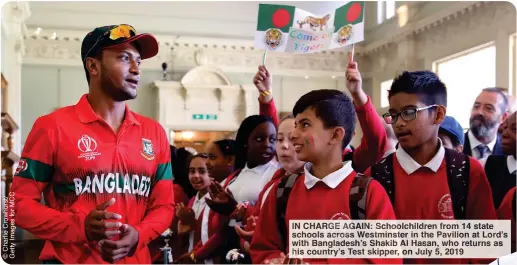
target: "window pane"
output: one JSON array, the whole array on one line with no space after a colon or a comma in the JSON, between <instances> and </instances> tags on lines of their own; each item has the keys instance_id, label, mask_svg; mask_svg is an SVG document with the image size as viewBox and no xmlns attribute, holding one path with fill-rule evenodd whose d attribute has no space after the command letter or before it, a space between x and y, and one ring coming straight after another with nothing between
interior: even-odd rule
<instances>
[{"instance_id":1,"label":"window pane","mask_svg":"<svg viewBox=\"0 0 517 265\"><path fill-rule=\"evenodd\" d=\"M382 108L387 107L389 106L388 95L388 91L390 88L393 81L394 80L388 80L381 83L381 106Z\"/></svg>"},{"instance_id":2,"label":"window pane","mask_svg":"<svg viewBox=\"0 0 517 265\"><path fill-rule=\"evenodd\" d=\"M517 55L516 50L517 38L517 34L513 34L510 39L510 52L511 56L510 67L510 79L511 77L510 83L510 87L509 92L510 94L515 96L517 91L517 81L516 83L517 75Z\"/></svg>"},{"instance_id":3,"label":"window pane","mask_svg":"<svg viewBox=\"0 0 517 265\"><path fill-rule=\"evenodd\" d=\"M386 19L389 19L395 15L395 1L386 1Z\"/></svg>"},{"instance_id":4,"label":"window pane","mask_svg":"<svg viewBox=\"0 0 517 265\"><path fill-rule=\"evenodd\" d=\"M377 1L377 24L381 24L383 22L384 18L384 1Z\"/></svg>"},{"instance_id":5,"label":"window pane","mask_svg":"<svg viewBox=\"0 0 517 265\"><path fill-rule=\"evenodd\" d=\"M469 124L470 112L476 98L483 88L495 86L496 75L495 66L495 46L489 46L464 55L459 56L449 60L441 62L436 64L436 69L440 78L445 84L447 88L448 97L447 115L452 116L461 124L463 128L468 128Z\"/></svg>"}]
</instances>

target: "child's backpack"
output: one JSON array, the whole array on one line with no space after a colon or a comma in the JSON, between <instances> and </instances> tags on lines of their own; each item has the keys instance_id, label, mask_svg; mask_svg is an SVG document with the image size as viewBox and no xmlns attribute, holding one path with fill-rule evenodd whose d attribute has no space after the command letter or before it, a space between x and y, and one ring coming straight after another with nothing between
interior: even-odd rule
<instances>
[{"instance_id":1,"label":"child's backpack","mask_svg":"<svg viewBox=\"0 0 517 265\"><path fill-rule=\"evenodd\" d=\"M451 149L445 148L445 157L447 176L453 208L454 216L457 220L465 219L465 210L469 187L470 167L470 161L468 156ZM395 206L395 189L393 163L393 153L384 158L378 163L371 167L371 176L383 186L387 193L394 208Z\"/></svg>"}]
</instances>

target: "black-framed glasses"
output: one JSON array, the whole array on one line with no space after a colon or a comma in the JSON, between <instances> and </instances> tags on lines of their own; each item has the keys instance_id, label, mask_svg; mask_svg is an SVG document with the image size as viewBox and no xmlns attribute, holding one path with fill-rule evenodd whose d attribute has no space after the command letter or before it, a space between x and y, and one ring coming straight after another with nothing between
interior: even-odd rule
<instances>
[{"instance_id":1,"label":"black-framed glasses","mask_svg":"<svg viewBox=\"0 0 517 265\"><path fill-rule=\"evenodd\" d=\"M102 35L98 37L96 41L88 51L85 55L83 59L84 61L90 54L90 53L98 47L98 45L108 37L112 40L115 41L121 38L129 38L136 35L136 31L132 26L125 24L120 24L119 26L113 27L107 31Z\"/></svg>"},{"instance_id":2,"label":"black-framed glasses","mask_svg":"<svg viewBox=\"0 0 517 265\"><path fill-rule=\"evenodd\" d=\"M384 120L387 124L395 124L399 116L405 121L407 122L416 119L417 115L417 112L435 107L439 106L437 105L432 105L428 106L419 108L409 108L397 113L386 113L382 115L382 116Z\"/></svg>"}]
</instances>

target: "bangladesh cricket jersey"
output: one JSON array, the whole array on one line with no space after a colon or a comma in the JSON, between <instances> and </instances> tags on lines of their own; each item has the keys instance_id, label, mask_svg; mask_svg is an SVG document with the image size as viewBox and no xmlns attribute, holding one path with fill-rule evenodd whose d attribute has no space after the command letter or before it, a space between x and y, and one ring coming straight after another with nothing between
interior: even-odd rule
<instances>
[{"instance_id":1,"label":"bangladesh cricket jersey","mask_svg":"<svg viewBox=\"0 0 517 265\"><path fill-rule=\"evenodd\" d=\"M134 254L116 263L151 263L147 244L167 229L173 218L173 179L170 161L170 148L165 131L157 122L134 113L126 106L125 117L118 133L114 133L107 123L97 116L84 95L76 105L62 108L50 114L37 119L26 141L20 162L10 190L15 193L16 210L15 221L18 226L47 241L39 260L49 260L56 259L63 263L87 263L91 264L106 263L101 258L96 242L88 241L85 235L84 221L87 215L98 205L112 198L117 202L106 210L122 215L121 222L135 228L139 233L139 242ZM46 205L39 204L43 193ZM119 240L118 236L111 240Z\"/></svg>"}]
</instances>

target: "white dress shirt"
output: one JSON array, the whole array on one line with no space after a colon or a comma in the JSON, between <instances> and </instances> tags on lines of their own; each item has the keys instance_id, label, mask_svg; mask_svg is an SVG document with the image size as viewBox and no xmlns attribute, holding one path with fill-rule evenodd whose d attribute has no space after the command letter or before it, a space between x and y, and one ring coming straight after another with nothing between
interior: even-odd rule
<instances>
[{"instance_id":1,"label":"white dress shirt","mask_svg":"<svg viewBox=\"0 0 517 265\"><path fill-rule=\"evenodd\" d=\"M353 169L351 165L351 161L344 161L342 167L336 171L333 172L321 179L318 178L312 175L310 172L312 165L311 163L306 163L304 167L304 184L309 191L316 183L321 181L331 188L334 189L352 173Z\"/></svg>"},{"instance_id":2,"label":"white dress shirt","mask_svg":"<svg viewBox=\"0 0 517 265\"><path fill-rule=\"evenodd\" d=\"M440 139L439 140L440 147L438 151L435 155L429 162L424 165L421 165L413 159L410 155L405 152L403 148L399 147L395 153L398 161L404 171L409 175L410 175L422 167L428 168L436 173L440 167L444 158L445 154L445 150L442 143Z\"/></svg>"},{"instance_id":3,"label":"white dress shirt","mask_svg":"<svg viewBox=\"0 0 517 265\"><path fill-rule=\"evenodd\" d=\"M480 154L476 147L480 145L484 145L484 144L477 140L477 139L470 130L469 130L467 134L469 141L471 149L472 157L476 158L477 160L481 159ZM486 145L488 147L488 151L484 153L484 157L491 155L494 149L495 145L497 141L497 135L491 142Z\"/></svg>"}]
</instances>

